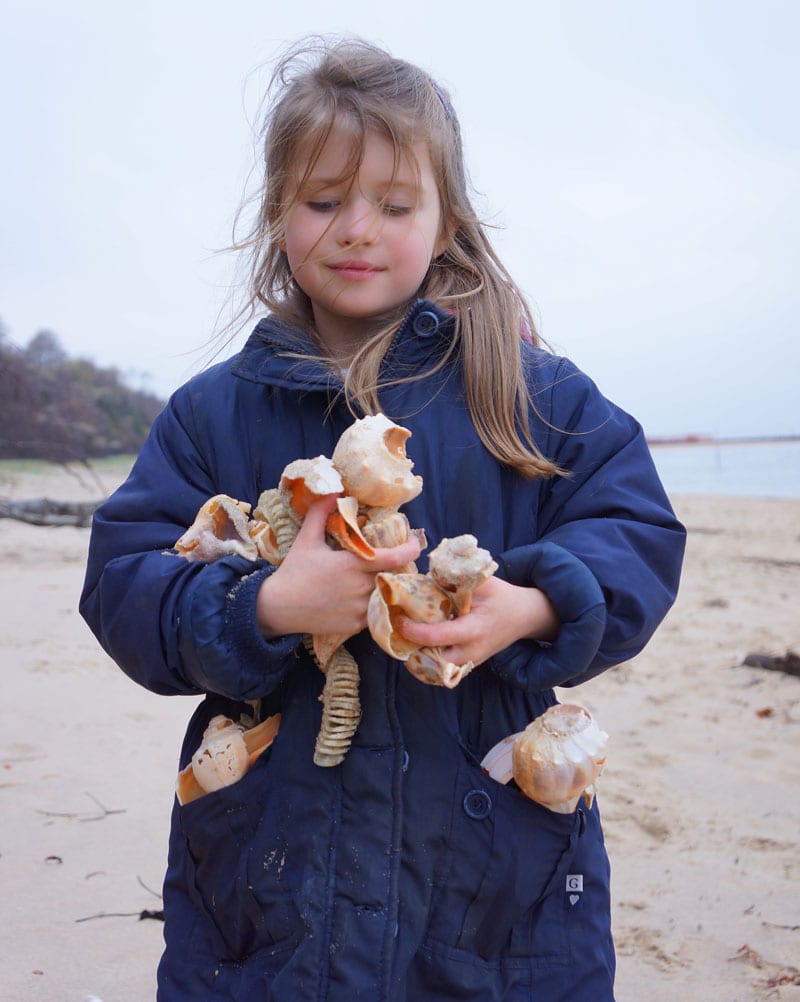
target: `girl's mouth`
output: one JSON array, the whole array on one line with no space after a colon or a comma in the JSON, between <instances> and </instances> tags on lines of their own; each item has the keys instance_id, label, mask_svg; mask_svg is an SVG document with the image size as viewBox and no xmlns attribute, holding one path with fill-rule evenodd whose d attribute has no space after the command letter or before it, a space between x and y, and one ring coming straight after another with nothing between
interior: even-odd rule
<instances>
[{"instance_id":1,"label":"girl's mouth","mask_svg":"<svg viewBox=\"0 0 800 1002\"><path fill-rule=\"evenodd\" d=\"M334 263L328 265L329 269L342 278L357 281L361 281L366 280L382 272L384 269L366 261L358 260L348 260L340 262Z\"/></svg>"}]
</instances>

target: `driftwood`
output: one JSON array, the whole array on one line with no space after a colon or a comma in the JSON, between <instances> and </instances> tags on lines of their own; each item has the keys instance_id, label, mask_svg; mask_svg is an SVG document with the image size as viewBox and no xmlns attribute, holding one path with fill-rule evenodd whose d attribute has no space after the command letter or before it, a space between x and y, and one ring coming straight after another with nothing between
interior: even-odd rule
<instances>
[{"instance_id":1,"label":"driftwood","mask_svg":"<svg viewBox=\"0 0 800 1002\"><path fill-rule=\"evenodd\" d=\"M47 498L34 499L18 501L0 500L0 518L9 518L36 525L51 526L69 526L86 527L90 525L93 514L101 501L75 502L58 501Z\"/></svg>"},{"instance_id":2,"label":"driftwood","mask_svg":"<svg viewBox=\"0 0 800 1002\"><path fill-rule=\"evenodd\" d=\"M800 677L800 655L788 650L785 655L777 656L753 652L747 654L742 663L744 666L755 667L770 670L780 671L790 675Z\"/></svg>"}]
</instances>

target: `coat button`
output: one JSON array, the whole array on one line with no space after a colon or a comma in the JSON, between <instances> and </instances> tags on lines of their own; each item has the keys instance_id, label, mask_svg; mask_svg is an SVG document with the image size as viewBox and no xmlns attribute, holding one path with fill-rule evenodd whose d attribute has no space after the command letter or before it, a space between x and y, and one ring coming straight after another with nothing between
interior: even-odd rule
<instances>
[{"instance_id":1,"label":"coat button","mask_svg":"<svg viewBox=\"0 0 800 1002\"><path fill-rule=\"evenodd\" d=\"M475 820L483 820L488 816L492 809L492 800L489 794L483 790L479 789L475 789L468 792L465 796L463 802L463 807L467 816Z\"/></svg>"},{"instance_id":2,"label":"coat button","mask_svg":"<svg viewBox=\"0 0 800 1002\"><path fill-rule=\"evenodd\" d=\"M413 332L420 337L429 337L433 335L438 331L439 325L439 319L436 314L428 310L419 313L414 319L412 325Z\"/></svg>"}]
</instances>

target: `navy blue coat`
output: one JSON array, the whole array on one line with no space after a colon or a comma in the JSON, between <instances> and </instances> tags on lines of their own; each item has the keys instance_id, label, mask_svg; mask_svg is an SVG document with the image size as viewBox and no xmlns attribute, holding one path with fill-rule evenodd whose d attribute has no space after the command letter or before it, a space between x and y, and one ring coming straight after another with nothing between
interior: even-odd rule
<instances>
[{"instance_id":1,"label":"navy blue coat","mask_svg":"<svg viewBox=\"0 0 800 1002\"><path fill-rule=\"evenodd\" d=\"M235 785L174 810L164 899L166 948L159 970L159 1000L414 1001L432 1000L602 1002L613 998L614 957L610 931L609 873L596 806L567 815L554 814L484 775L478 762L498 740L521 729L556 701L551 687L581 682L640 651L675 598L685 536L663 492L637 422L604 399L592 382L569 362L525 345L525 363L538 409L532 428L543 453L571 472L568 478L525 480L498 463L482 445L469 416L458 367L383 392L383 410L413 433L406 448L425 484L422 494L404 508L413 526L424 527L431 549L444 537L471 532L499 563L501 577L546 590L563 623L553 646L522 640L475 670L453 691L421 684L363 633L348 643L360 666L363 716L345 762L332 769L312 764L323 678L295 635L266 641L257 630L254 597L270 566L231 556L212 564L189 563L168 552L208 497L221 492L254 503L293 459L330 454L352 417L335 395L341 386L322 364L281 357L287 330L270 319L260 322L241 353L193 379L175 394L155 424L127 482L100 508L95 517L81 611L111 657L136 681L159 694L207 694L189 725L179 765L185 766L211 715L222 712L238 720L244 700L262 696L265 713L282 712L281 729L271 750ZM410 311L385 360L394 373L426 370L452 333L452 320L431 303L418 302Z\"/></svg>"}]
</instances>

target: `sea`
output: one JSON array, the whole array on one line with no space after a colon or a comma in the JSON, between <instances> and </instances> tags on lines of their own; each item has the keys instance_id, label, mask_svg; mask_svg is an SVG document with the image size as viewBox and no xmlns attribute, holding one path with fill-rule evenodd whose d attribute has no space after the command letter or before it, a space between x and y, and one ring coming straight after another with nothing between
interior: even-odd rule
<instances>
[{"instance_id":1,"label":"sea","mask_svg":"<svg viewBox=\"0 0 800 1002\"><path fill-rule=\"evenodd\" d=\"M800 498L800 438L773 440L729 441L722 440L675 444L650 443L651 452L666 491L669 495L694 494L751 497Z\"/></svg>"}]
</instances>

